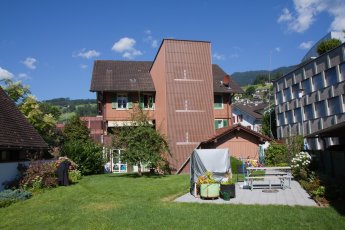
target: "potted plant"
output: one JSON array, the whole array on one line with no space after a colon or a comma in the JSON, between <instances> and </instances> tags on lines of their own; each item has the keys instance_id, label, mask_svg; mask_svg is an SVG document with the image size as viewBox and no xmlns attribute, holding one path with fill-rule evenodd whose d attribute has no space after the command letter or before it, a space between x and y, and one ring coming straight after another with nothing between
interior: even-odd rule
<instances>
[{"instance_id":1,"label":"potted plant","mask_svg":"<svg viewBox=\"0 0 345 230\"><path fill-rule=\"evenodd\" d=\"M198 177L197 185L199 186L200 190L200 194L201 198L218 198L219 196L219 185L213 177L213 176L212 172L206 172L205 175Z\"/></svg>"},{"instance_id":2,"label":"potted plant","mask_svg":"<svg viewBox=\"0 0 345 230\"><path fill-rule=\"evenodd\" d=\"M220 192L221 198L223 198L225 200L230 200L230 198L235 198L235 185L232 180L232 177L230 173L227 173L225 178L221 181L220 188Z\"/></svg>"}]
</instances>

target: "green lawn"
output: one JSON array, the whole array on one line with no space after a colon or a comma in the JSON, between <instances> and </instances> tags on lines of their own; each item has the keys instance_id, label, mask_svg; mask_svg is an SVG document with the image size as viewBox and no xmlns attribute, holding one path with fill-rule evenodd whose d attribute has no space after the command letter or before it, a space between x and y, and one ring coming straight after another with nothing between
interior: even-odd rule
<instances>
[{"instance_id":1,"label":"green lawn","mask_svg":"<svg viewBox=\"0 0 345 230\"><path fill-rule=\"evenodd\" d=\"M301 207L245 205L222 205L204 204L174 203L171 199L188 192L188 175L157 177L146 177L138 178L133 175L97 175L83 178L78 184L72 186L53 189L37 195L26 201L14 204L9 207L0 209L0 229L212 229L338 229L345 228L345 217L339 214L333 208L319 208Z\"/></svg>"}]
</instances>

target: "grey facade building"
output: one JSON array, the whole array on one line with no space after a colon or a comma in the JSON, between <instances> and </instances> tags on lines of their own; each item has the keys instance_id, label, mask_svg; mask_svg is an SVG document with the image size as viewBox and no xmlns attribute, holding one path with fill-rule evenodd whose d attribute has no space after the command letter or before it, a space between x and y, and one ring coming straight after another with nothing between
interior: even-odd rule
<instances>
[{"instance_id":1,"label":"grey facade building","mask_svg":"<svg viewBox=\"0 0 345 230\"><path fill-rule=\"evenodd\" d=\"M297 135L303 135L306 139L309 149L318 150L325 149L332 145L345 144L345 42L343 44L324 54L314 59L304 63L291 72L285 75L276 81L274 85L277 123L277 132L278 138L284 138Z\"/></svg>"}]
</instances>

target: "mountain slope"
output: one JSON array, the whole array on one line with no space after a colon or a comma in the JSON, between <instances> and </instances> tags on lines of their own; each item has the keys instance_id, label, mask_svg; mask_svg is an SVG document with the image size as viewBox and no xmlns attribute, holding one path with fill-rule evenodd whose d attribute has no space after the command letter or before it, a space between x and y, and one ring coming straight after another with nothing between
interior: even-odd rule
<instances>
[{"instance_id":1,"label":"mountain slope","mask_svg":"<svg viewBox=\"0 0 345 230\"><path fill-rule=\"evenodd\" d=\"M232 74L231 75L232 79L241 86L244 86L253 84L253 83L258 76L266 75L270 74L268 70L257 70L255 71L236 72ZM275 79L293 70L296 66L289 66L287 67L281 67L271 71L270 76L271 74L271 80Z\"/></svg>"}]
</instances>

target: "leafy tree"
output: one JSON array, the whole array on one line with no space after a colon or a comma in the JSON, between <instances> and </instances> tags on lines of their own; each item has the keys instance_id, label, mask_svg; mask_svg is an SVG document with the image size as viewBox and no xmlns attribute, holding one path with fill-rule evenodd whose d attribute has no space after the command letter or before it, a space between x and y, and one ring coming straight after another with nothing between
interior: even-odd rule
<instances>
[{"instance_id":1,"label":"leafy tree","mask_svg":"<svg viewBox=\"0 0 345 230\"><path fill-rule=\"evenodd\" d=\"M296 135L298 136L293 136L289 137L285 140L287 149L288 149L288 154L291 161L293 157L299 153L304 149L304 139L302 135Z\"/></svg>"},{"instance_id":2,"label":"leafy tree","mask_svg":"<svg viewBox=\"0 0 345 230\"><path fill-rule=\"evenodd\" d=\"M79 141L77 140L84 142L88 141L90 139L89 134L90 136L90 133L88 129L84 123L80 119L78 116L73 116L68 120L66 124L63 132L64 134L65 141Z\"/></svg>"},{"instance_id":3,"label":"leafy tree","mask_svg":"<svg viewBox=\"0 0 345 230\"><path fill-rule=\"evenodd\" d=\"M341 45L342 42L338 39L333 39L335 38L331 39L321 42L317 47L317 51L319 55L321 55L334 48L340 45Z\"/></svg>"},{"instance_id":4,"label":"leafy tree","mask_svg":"<svg viewBox=\"0 0 345 230\"><path fill-rule=\"evenodd\" d=\"M64 137L65 141L61 149L62 154L68 157L72 160L79 165L81 173L85 175L95 174L102 173L103 167L104 162L102 156L102 150L101 146L97 145L89 136L89 131L83 122L79 118L78 116L75 116L68 120L64 130Z\"/></svg>"},{"instance_id":5,"label":"leafy tree","mask_svg":"<svg viewBox=\"0 0 345 230\"><path fill-rule=\"evenodd\" d=\"M248 98L252 98L254 93L255 93L256 89L256 87L254 86L250 86L245 90L245 94Z\"/></svg>"},{"instance_id":6,"label":"leafy tree","mask_svg":"<svg viewBox=\"0 0 345 230\"><path fill-rule=\"evenodd\" d=\"M165 166L166 160L166 154L170 154L168 144L164 137L156 130L155 130L153 126L149 124L147 116L142 109L138 108L132 115L132 120L135 126L130 126L122 127L115 139L113 143L115 147L120 148L124 148L124 153L121 160L130 164L138 166L138 173L141 177L142 174L141 169L141 164L148 164L152 168L156 168L160 166Z\"/></svg>"},{"instance_id":7,"label":"leafy tree","mask_svg":"<svg viewBox=\"0 0 345 230\"><path fill-rule=\"evenodd\" d=\"M40 110L45 114L51 114L56 121L57 121L62 113L59 107L55 106L45 102L40 102L39 105Z\"/></svg>"},{"instance_id":8,"label":"leafy tree","mask_svg":"<svg viewBox=\"0 0 345 230\"><path fill-rule=\"evenodd\" d=\"M276 138L277 136L276 116L275 114L274 107L274 106L271 107L271 108L264 113L262 121L262 128L261 130L262 134L263 134L272 138Z\"/></svg>"},{"instance_id":9,"label":"leafy tree","mask_svg":"<svg viewBox=\"0 0 345 230\"><path fill-rule=\"evenodd\" d=\"M10 79L3 79L4 86L3 88L4 90L7 94L15 103L19 103L26 99L31 93L28 86L24 86L20 81L14 82Z\"/></svg>"}]
</instances>

